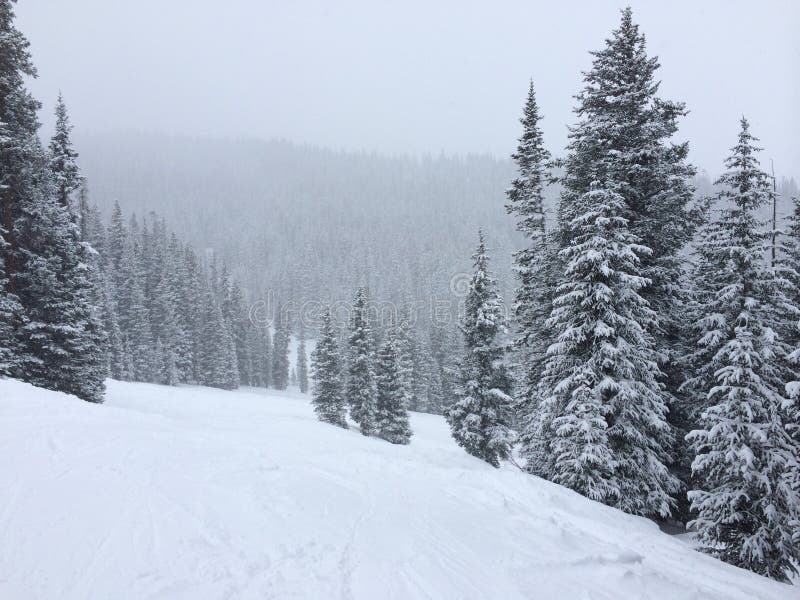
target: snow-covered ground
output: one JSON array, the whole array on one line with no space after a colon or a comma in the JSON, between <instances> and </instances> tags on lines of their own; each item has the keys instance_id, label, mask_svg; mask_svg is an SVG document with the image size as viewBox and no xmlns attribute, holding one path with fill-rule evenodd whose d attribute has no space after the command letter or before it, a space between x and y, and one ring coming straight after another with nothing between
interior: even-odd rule
<instances>
[{"instance_id":1,"label":"snow-covered ground","mask_svg":"<svg viewBox=\"0 0 800 600\"><path fill-rule=\"evenodd\" d=\"M13 381L0 380L0 596L3 600L292 598L429 599L689 599L750 600L800 597L800 588L779 584L703 556L644 519L630 517L509 467L496 470L468 456L453 444L441 417L413 414L415 435L410 446L401 447L317 422L305 396L248 390L234 392L110 382L107 403L99 406Z\"/></svg>"}]
</instances>

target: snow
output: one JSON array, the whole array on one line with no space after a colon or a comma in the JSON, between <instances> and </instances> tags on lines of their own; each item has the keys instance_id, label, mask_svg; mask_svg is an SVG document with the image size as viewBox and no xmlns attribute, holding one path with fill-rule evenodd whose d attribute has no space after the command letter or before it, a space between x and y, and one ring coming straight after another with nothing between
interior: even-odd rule
<instances>
[{"instance_id":1,"label":"snow","mask_svg":"<svg viewBox=\"0 0 800 600\"><path fill-rule=\"evenodd\" d=\"M432 599L694 599L745 600L799 598L798 588L773 582L692 551L687 543L664 533L646 519L629 516L507 466L497 471L455 446L441 417L412 413L414 433L410 446L398 446L316 421L306 396L247 389L231 392L195 387L172 388L110 381L106 405L95 405L11 380L0 380L0 598L11 600L108 598L123 599L273 598Z\"/></svg>"}]
</instances>

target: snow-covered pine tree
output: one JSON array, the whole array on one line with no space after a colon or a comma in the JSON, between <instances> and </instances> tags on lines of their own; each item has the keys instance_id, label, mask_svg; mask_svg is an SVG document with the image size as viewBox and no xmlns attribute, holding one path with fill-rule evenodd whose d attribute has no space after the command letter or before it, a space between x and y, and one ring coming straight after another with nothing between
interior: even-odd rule
<instances>
[{"instance_id":1,"label":"snow-covered pine tree","mask_svg":"<svg viewBox=\"0 0 800 600\"><path fill-rule=\"evenodd\" d=\"M63 99L59 94L56 110L56 130L49 147L49 172L52 176L58 208L65 223L64 231L60 234L62 246L56 251L60 258L60 281L63 288L65 312L63 318L72 326L69 333L61 332L61 337L70 353L65 362L64 383L58 388L93 402L102 402L108 370L105 346L106 337L101 318L100 293L101 279L97 253L87 240L82 239L78 214L73 207L72 196L81 186L83 180L76 161L78 154L74 151L70 135L72 129Z\"/></svg>"},{"instance_id":2,"label":"snow-covered pine tree","mask_svg":"<svg viewBox=\"0 0 800 600\"><path fill-rule=\"evenodd\" d=\"M301 393L306 393L308 390L308 372L307 353L305 339L305 329L301 322L299 329L299 339L297 348L296 369L297 384Z\"/></svg>"},{"instance_id":3,"label":"snow-covered pine tree","mask_svg":"<svg viewBox=\"0 0 800 600\"><path fill-rule=\"evenodd\" d=\"M271 355L272 363L272 387L277 390L284 390L288 387L290 373L289 354L290 332L290 319L285 307L282 305L278 307L275 317L275 332L273 338L272 351Z\"/></svg>"},{"instance_id":4,"label":"snow-covered pine tree","mask_svg":"<svg viewBox=\"0 0 800 600\"><path fill-rule=\"evenodd\" d=\"M398 355L398 382L405 407L411 410L419 410L419 392L417 364L417 340L411 325L413 321L407 304L399 317L399 325L393 326Z\"/></svg>"},{"instance_id":5,"label":"snow-covered pine tree","mask_svg":"<svg viewBox=\"0 0 800 600\"><path fill-rule=\"evenodd\" d=\"M132 378L132 374L127 371L127 366L130 362L130 358L125 355L125 344L118 320L116 295L111 277L105 272L100 272L102 280L100 284L102 293L100 318L106 337L105 350L109 377L118 380L127 380Z\"/></svg>"},{"instance_id":6,"label":"snow-covered pine tree","mask_svg":"<svg viewBox=\"0 0 800 600\"><path fill-rule=\"evenodd\" d=\"M788 353L786 357L788 369L785 377L787 381L785 386L786 396L783 407L783 420L793 443L792 454L794 458L793 471L790 475L794 489L800 493L800 316L796 312L800 304L800 198L793 197L793 212L789 219L790 225L787 238L784 262L789 282L787 293L788 310L784 310L785 320L784 328ZM800 513L795 521L794 543L800 547Z\"/></svg>"},{"instance_id":7,"label":"snow-covered pine tree","mask_svg":"<svg viewBox=\"0 0 800 600\"><path fill-rule=\"evenodd\" d=\"M341 388L341 383L343 372L338 349L337 338L332 322L329 308L322 315L319 340L311 356L311 367L313 379L312 403L319 420L347 428L345 409L345 404Z\"/></svg>"},{"instance_id":8,"label":"snow-covered pine tree","mask_svg":"<svg viewBox=\"0 0 800 600\"><path fill-rule=\"evenodd\" d=\"M9 291L8 286L9 281L5 274L5 261L0 259L0 377L9 376L18 373L21 366L20 354L21 350L17 332L24 319L23 309L16 296ZM6 235L0 224L0 256L4 256L8 249L8 245L5 239Z\"/></svg>"},{"instance_id":9,"label":"snow-covered pine tree","mask_svg":"<svg viewBox=\"0 0 800 600\"><path fill-rule=\"evenodd\" d=\"M118 291L118 305L120 310L119 319L125 347L130 361L130 376L133 381L154 381L155 377L151 370L153 362L151 355L154 347L149 313L147 309L147 299L144 293L142 279L137 261L137 253L132 244L126 244L122 261L122 286Z\"/></svg>"},{"instance_id":10,"label":"snow-covered pine tree","mask_svg":"<svg viewBox=\"0 0 800 600\"><path fill-rule=\"evenodd\" d=\"M260 340L261 341L259 354L262 383L264 387L268 388L272 386L272 354L273 348L271 332L268 327L264 327L261 331Z\"/></svg>"},{"instance_id":11,"label":"snow-covered pine tree","mask_svg":"<svg viewBox=\"0 0 800 600\"><path fill-rule=\"evenodd\" d=\"M153 371L157 382L175 386L179 381L177 362L177 349L183 336L178 320L179 309L177 291L174 282L176 275L174 260L169 251L168 247L166 226L163 220L159 220L153 215L153 224L150 243L151 247L148 278L150 282L149 314L153 339L161 341L162 348L155 361Z\"/></svg>"},{"instance_id":12,"label":"snow-covered pine tree","mask_svg":"<svg viewBox=\"0 0 800 600\"><path fill-rule=\"evenodd\" d=\"M421 373L422 384L420 410L433 414L442 414L442 407L443 403L441 374L438 366L431 353L429 344L425 343L421 343L419 347L419 366Z\"/></svg>"},{"instance_id":13,"label":"snow-covered pine tree","mask_svg":"<svg viewBox=\"0 0 800 600\"><path fill-rule=\"evenodd\" d=\"M106 364L103 353L103 333L91 302L94 290L89 271L87 254L90 249L82 243L78 229L67 206L60 204L54 181L62 175L51 170L50 158L38 139L35 109L39 106L22 87L20 70L14 77L10 72L20 68L19 61L27 61L27 44L11 23L10 4L2 3L0 7L0 28L5 44L0 54L13 50L20 53L17 57L0 56L0 85L2 93L2 147L0 161L5 183L3 187L4 256L8 287L24 309L25 322L17 321L17 338L20 342L18 371L13 375L41 387L67 392L92 402L103 402Z\"/></svg>"},{"instance_id":14,"label":"snow-covered pine tree","mask_svg":"<svg viewBox=\"0 0 800 600\"><path fill-rule=\"evenodd\" d=\"M553 302L554 308L548 323L556 337L548 356L539 390L540 400L533 437L537 441L530 470L596 500L633 514L669 517L678 482L666 469L672 439L666 419L667 407L650 330L656 315L639 293L648 281L643 275L639 257L650 252L629 230L624 201L614 181L597 182L578 199L571 199L572 220L565 224L570 245L560 252L567 266Z\"/></svg>"},{"instance_id":15,"label":"snow-covered pine tree","mask_svg":"<svg viewBox=\"0 0 800 600\"><path fill-rule=\"evenodd\" d=\"M23 256L29 252L22 245L16 225L25 196L29 195L33 184L29 166L34 162L32 139L37 135L38 123L36 113L40 106L25 88L24 77L36 77L36 71L31 59L28 40L14 27L13 0L1 0L0 5L0 62L0 122L0 223L0 255L3 263L0 275L0 373L25 379L26 347L22 344L21 331L27 320L17 294L17 277L22 266Z\"/></svg>"},{"instance_id":16,"label":"snow-covered pine tree","mask_svg":"<svg viewBox=\"0 0 800 600\"><path fill-rule=\"evenodd\" d=\"M67 210L72 210L72 195L80 187L82 179L77 162L78 154L74 149L71 139L71 132L73 128L69 121L67 110L62 94L59 92L55 110L56 121L55 126L55 132L49 146L50 169L53 174L58 202Z\"/></svg>"},{"instance_id":17,"label":"snow-covered pine tree","mask_svg":"<svg viewBox=\"0 0 800 600\"><path fill-rule=\"evenodd\" d=\"M167 284L169 288L169 295L173 301L173 315L175 331L172 348L175 355L175 367L177 372L178 382L187 383L193 381L192 367L193 361L193 337L196 326L200 304L200 297L197 291L198 283L195 276L196 266L190 272L184 247L174 232L171 233L167 250L168 262Z\"/></svg>"},{"instance_id":18,"label":"snow-covered pine tree","mask_svg":"<svg viewBox=\"0 0 800 600\"><path fill-rule=\"evenodd\" d=\"M604 48L594 53L592 67L585 75L576 110L579 121L570 131L569 155L565 158L561 203L559 208L560 246L566 247L571 229L568 225L577 215L573 209L595 180L604 185L614 181L614 191L623 198L628 228L640 244L650 249L648 254L640 256L640 273L649 280L639 293L649 304L655 315L648 325L662 374L658 377L669 394L666 398L670 408L668 419L675 427L686 421L679 413L682 405L675 402L676 391L684 377L678 361L682 350L683 324L687 321L683 288L681 251L691 240L700 222L701 212L694 206L692 180L695 170L687 163L688 143L673 143L672 138L677 133L679 121L687 112L684 104L659 98L658 59L647 55L645 37L633 21L631 8L622 11L620 26L613 31Z\"/></svg>"},{"instance_id":19,"label":"snow-covered pine tree","mask_svg":"<svg viewBox=\"0 0 800 600\"><path fill-rule=\"evenodd\" d=\"M767 175L760 169L755 141L743 117L737 143L726 162L727 172L718 179L718 202L722 204L720 217L710 224L698 251L698 278L695 282L702 304L702 314L697 323L699 349L692 362L697 366L687 387L700 395L696 399L703 407L699 427L687 436L696 455L691 468L697 487L688 494L697 517L693 523L705 551L725 561L784 582L796 569L800 548L793 539L793 530L800 508L800 492L792 486L793 445L782 416L784 382L781 367L783 349L777 331L784 297L766 260L766 246L770 237L756 211L772 197Z\"/></svg>"},{"instance_id":20,"label":"snow-covered pine tree","mask_svg":"<svg viewBox=\"0 0 800 600\"><path fill-rule=\"evenodd\" d=\"M544 190L549 174L550 153L544 147L543 135L539 125L540 117L533 84L531 80L521 122L523 129L516 151L512 156L517 166L517 175L507 193L508 200L507 211L518 216L517 228L526 238L526 247L515 253L515 271L519 281L515 295L514 310L517 328L521 386L517 398L517 409L522 425L520 440L522 456L527 458L534 443L531 437L537 401L537 388L544 366L546 350L551 340L545 324L550 313L560 262L558 258L555 240L548 232L545 219Z\"/></svg>"},{"instance_id":21,"label":"snow-covered pine tree","mask_svg":"<svg viewBox=\"0 0 800 600\"><path fill-rule=\"evenodd\" d=\"M196 353L197 369L200 384L223 389L235 389L238 384L238 372L235 377L232 371L236 366L235 353L232 339L224 320L218 299L211 290L206 290L203 303L202 324L198 348Z\"/></svg>"},{"instance_id":22,"label":"snow-covered pine tree","mask_svg":"<svg viewBox=\"0 0 800 600\"><path fill-rule=\"evenodd\" d=\"M400 333L397 327L392 326L386 336L376 355L375 368L376 401L375 418L375 432L377 436L395 444L408 444L412 434L410 427L406 402L406 396L401 377L402 359L400 348Z\"/></svg>"},{"instance_id":23,"label":"snow-covered pine tree","mask_svg":"<svg viewBox=\"0 0 800 600\"><path fill-rule=\"evenodd\" d=\"M455 358L462 355L463 349L458 333L455 329L447 324L433 322L430 334L430 341L431 353L435 362L438 377L440 384L441 410L439 414L444 414L454 402L456 397L455 389L458 378L458 370Z\"/></svg>"},{"instance_id":24,"label":"snow-covered pine tree","mask_svg":"<svg viewBox=\"0 0 800 600\"><path fill-rule=\"evenodd\" d=\"M460 378L456 401L447 414L452 436L467 452L498 468L501 460L509 456L513 435L509 427L513 401L511 397L511 381L503 362L506 346L497 338L504 333L505 327L502 300L488 268L489 259L482 231L479 234L479 244L473 257L475 270L466 299L461 327L464 338L465 353L460 363Z\"/></svg>"},{"instance_id":25,"label":"snow-covered pine tree","mask_svg":"<svg viewBox=\"0 0 800 600\"><path fill-rule=\"evenodd\" d=\"M361 287L357 291L353 303L350 324L348 378L346 388L347 401L350 407L350 416L359 424L361 431L365 436L374 433L375 421L375 393L371 343L372 339L372 333L368 311L368 300L365 288Z\"/></svg>"}]
</instances>

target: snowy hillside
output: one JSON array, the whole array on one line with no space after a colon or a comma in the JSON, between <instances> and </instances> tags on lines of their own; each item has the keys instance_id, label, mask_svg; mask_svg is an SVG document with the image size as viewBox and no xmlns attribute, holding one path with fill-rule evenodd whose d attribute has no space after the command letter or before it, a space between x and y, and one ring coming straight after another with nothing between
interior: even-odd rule
<instances>
[{"instance_id":1,"label":"snowy hillside","mask_svg":"<svg viewBox=\"0 0 800 600\"><path fill-rule=\"evenodd\" d=\"M454 446L441 417L413 414L415 435L410 446L397 446L316 422L306 398L251 390L233 392L110 382L106 405L94 405L14 381L1 380L0 395L0 598L7 600L55 599L378 598L485 599L554 598L619 600L644 598L741 600L798 598L799 591L698 554L645 519L630 517L509 467L497 471Z\"/></svg>"}]
</instances>

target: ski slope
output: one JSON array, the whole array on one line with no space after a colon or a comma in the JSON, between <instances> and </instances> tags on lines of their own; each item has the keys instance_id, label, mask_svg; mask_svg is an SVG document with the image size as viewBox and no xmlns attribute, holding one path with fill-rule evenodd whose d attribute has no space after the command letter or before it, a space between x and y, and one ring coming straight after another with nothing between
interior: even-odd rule
<instances>
[{"instance_id":1,"label":"ski slope","mask_svg":"<svg viewBox=\"0 0 800 600\"><path fill-rule=\"evenodd\" d=\"M442 418L414 413L412 445L401 447L317 422L305 396L250 390L227 392L195 387L170 388L110 381L106 405L94 405L10 380L0 380L0 594L2 600L137 599L477 599L565 599L570 600L683 599L756 600L800 598L800 588L776 583L701 555L644 519L628 516L509 467L496 470L468 456L453 444Z\"/></svg>"}]
</instances>

